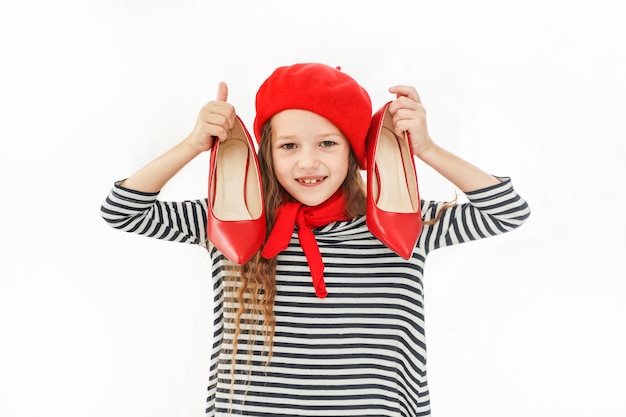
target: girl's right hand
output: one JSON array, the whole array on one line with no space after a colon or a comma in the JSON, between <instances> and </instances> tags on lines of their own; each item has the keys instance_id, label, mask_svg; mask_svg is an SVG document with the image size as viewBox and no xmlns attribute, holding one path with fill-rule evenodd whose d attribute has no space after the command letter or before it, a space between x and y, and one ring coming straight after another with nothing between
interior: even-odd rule
<instances>
[{"instance_id":1,"label":"girl's right hand","mask_svg":"<svg viewBox=\"0 0 626 417\"><path fill-rule=\"evenodd\" d=\"M221 140L227 139L228 131L234 127L235 121L235 110L233 106L226 102L228 94L228 88L226 83L220 81L216 100L209 102L201 108L194 128L190 135L186 138L190 145L202 152L207 151L211 148L214 138Z\"/></svg>"}]
</instances>

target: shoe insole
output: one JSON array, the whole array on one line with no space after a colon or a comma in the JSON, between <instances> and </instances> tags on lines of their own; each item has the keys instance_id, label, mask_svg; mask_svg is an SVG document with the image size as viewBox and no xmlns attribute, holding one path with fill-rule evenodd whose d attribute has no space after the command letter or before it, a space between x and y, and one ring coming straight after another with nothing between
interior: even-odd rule
<instances>
[{"instance_id":1,"label":"shoe insole","mask_svg":"<svg viewBox=\"0 0 626 417\"><path fill-rule=\"evenodd\" d=\"M245 198L246 175L248 167L249 151L247 143L239 139L234 138L231 138L219 144L215 170L216 184L213 205L213 212L216 218L223 220L248 220L252 218L247 208Z\"/></svg>"},{"instance_id":2,"label":"shoe insole","mask_svg":"<svg viewBox=\"0 0 626 417\"><path fill-rule=\"evenodd\" d=\"M406 173L405 166L402 156L402 151L409 151L406 149L402 149L394 133L387 128L383 126L379 137L375 156L378 179L378 188L379 196L376 204L382 210L390 212L403 213L411 213L415 211L412 203L408 188L406 175L412 175Z\"/></svg>"}]
</instances>

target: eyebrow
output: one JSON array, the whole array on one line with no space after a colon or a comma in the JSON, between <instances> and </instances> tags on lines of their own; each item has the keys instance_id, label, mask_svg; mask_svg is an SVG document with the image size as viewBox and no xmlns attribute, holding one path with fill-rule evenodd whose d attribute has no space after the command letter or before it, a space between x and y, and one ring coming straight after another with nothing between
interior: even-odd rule
<instances>
[{"instance_id":1,"label":"eyebrow","mask_svg":"<svg viewBox=\"0 0 626 417\"><path fill-rule=\"evenodd\" d=\"M331 137L336 137L343 138L342 134L339 132L326 132L328 133L323 133L316 136L314 137L318 139L323 139ZM282 135L275 135L274 138L276 140L294 140L299 138L299 136L295 134L286 134Z\"/></svg>"}]
</instances>

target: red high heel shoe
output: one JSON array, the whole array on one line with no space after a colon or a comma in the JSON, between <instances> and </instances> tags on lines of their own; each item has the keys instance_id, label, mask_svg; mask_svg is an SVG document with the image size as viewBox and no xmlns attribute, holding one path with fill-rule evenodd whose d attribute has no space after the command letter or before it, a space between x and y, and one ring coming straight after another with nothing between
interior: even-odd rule
<instances>
[{"instance_id":1,"label":"red high heel shoe","mask_svg":"<svg viewBox=\"0 0 626 417\"><path fill-rule=\"evenodd\" d=\"M407 134L402 139L393 133L392 117L388 110L390 101L373 115L366 141L367 151L367 193L366 222L371 233L394 252L406 259L410 258L422 230L422 223L419 193L415 166Z\"/></svg>"},{"instance_id":2,"label":"red high heel shoe","mask_svg":"<svg viewBox=\"0 0 626 417\"><path fill-rule=\"evenodd\" d=\"M225 256L235 263L244 264L259 250L266 237L266 226L260 173L256 153L249 133L238 116L235 125L229 132L227 139L221 142L216 138L212 146L210 161L207 237Z\"/></svg>"}]
</instances>

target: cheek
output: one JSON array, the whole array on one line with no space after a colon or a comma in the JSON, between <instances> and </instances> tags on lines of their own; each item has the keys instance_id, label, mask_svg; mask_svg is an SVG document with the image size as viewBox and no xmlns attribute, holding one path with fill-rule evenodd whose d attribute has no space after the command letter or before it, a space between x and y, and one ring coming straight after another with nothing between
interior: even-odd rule
<instances>
[{"instance_id":1,"label":"cheek","mask_svg":"<svg viewBox=\"0 0 626 417\"><path fill-rule=\"evenodd\" d=\"M284 159L273 157L272 160L274 173L278 180L281 185L285 185L282 183L289 173L289 169L288 165Z\"/></svg>"},{"instance_id":2,"label":"cheek","mask_svg":"<svg viewBox=\"0 0 626 417\"><path fill-rule=\"evenodd\" d=\"M346 177L349 169L349 152L343 155L339 158L337 160L334 166L336 171L337 172L341 174L343 180Z\"/></svg>"}]
</instances>

